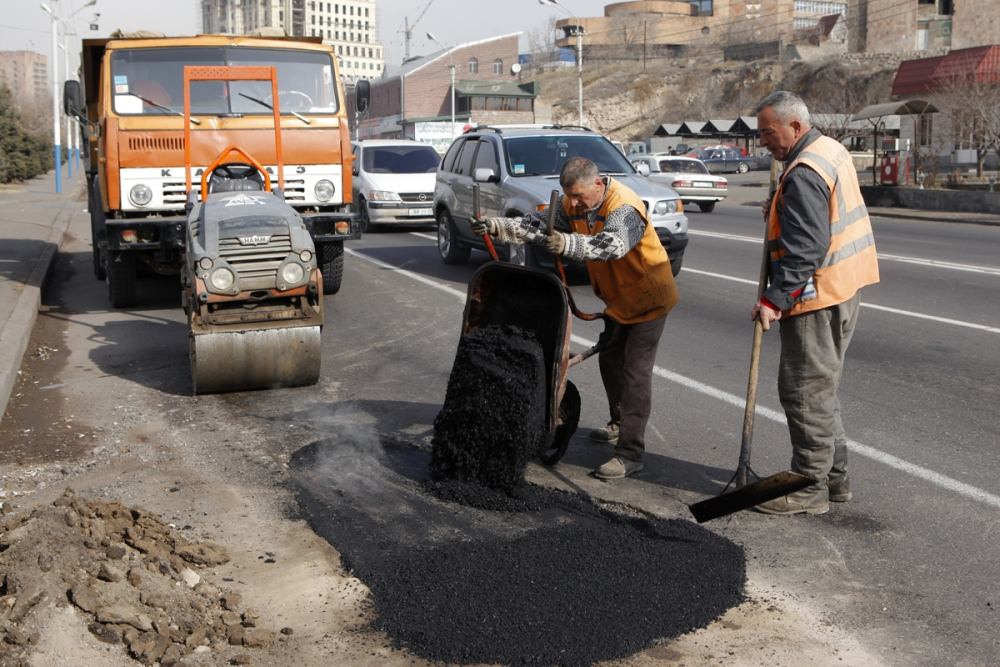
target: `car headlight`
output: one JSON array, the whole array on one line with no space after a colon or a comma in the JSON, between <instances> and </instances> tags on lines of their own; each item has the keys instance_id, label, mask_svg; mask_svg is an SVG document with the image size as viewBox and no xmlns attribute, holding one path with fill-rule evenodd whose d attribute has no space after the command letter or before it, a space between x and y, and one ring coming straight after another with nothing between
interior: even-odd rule
<instances>
[{"instance_id":1,"label":"car headlight","mask_svg":"<svg viewBox=\"0 0 1000 667\"><path fill-rule=\"evenodd\" d=\"M665 215L678 212L680 204L680 200L660 200L654 205L653 213L657 215Z\"/></svg>"},{"instance_id":2,"label":"car headlight","mask_svg":"<svg viewBox=\"0 0 1000 667\"><path fill-rule=\"evenodd\" d=\"M144 184L139 183L133 186L129 192L129 197L133 204L137 206L146 206L151 202L153 194L151 189Z\"/></svg>"},{"instance_id":3,"label":"car headlight","mask_svg":"<svg viewBox=\"0 0 1000 667\"><path fill-rule=\"evenodd\" d=\"M318 201L328 201L333 198L336 190L334 185L331 181L324 179L317 181L314 187L314 193Z\"/></svg>"},{"instance_id":4,"label":"car headlight","mask_svg":"<svg viewBox=\"0 0 1000 667\"><path fill-rule=\"evenodd\" d=\"M294 285L300 283L304 276L304 270L301 264L294 262L289 262L282 267L281 272L281 277L286 285Z\"/></svg>"},{"instance_id":5,"label":"car headlight","mask_svg":"<svg viewBox=\"0 0 1000 667\"><path fill-rule=\"evenodd\" d=\"M397 192L372 190L369 194L368 199L371 201L402 201Z\"/></svg>"},{"instance_id":6,"label":"car headlight","mask_svg":"<svg viewBox=\"0 0 1000 667\"><path fill-rule=\"evenodd\" d=\"M232 289L235 282L235 275L231 270L225 267L219 267L210 274L210 283L215 290L222 292L226 292Z\"/></svg>"}]
</instances>

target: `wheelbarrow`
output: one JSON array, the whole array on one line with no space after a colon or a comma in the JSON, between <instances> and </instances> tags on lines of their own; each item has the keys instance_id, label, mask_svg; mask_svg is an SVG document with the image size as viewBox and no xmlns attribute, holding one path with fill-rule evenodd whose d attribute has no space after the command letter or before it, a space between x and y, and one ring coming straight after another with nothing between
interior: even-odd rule
<instances>
[{"instance_id":1,"label":"wheelbarrow","mask_svg":"<svg viewBox=\"0 0 1000 667\"><path fill-rule=\"evenodd\" d=\"M576 306L566 283L564 270L558 256L555 261L559 277L546 270L519 266L500 261L488 233L483 239L493 261L481 266L470 279L462 327L463 334L487 325L512 325L533 333L541 344L546 372L546 399L545 418L547 433L539 452L540 458L545 465L555 465L563 456L579 423L581 400L577 388L567 377L569 369L596 354L608 344L608 335L602 334L597 344L585 351L571 356L572 315L586 321L605 319L605 315L581 312ZM548 228L551 233L559 200L559 192L553 190L548 211ZM479 218L479 185L473 188L473 218Z\"/></svg>"}]
</instances>

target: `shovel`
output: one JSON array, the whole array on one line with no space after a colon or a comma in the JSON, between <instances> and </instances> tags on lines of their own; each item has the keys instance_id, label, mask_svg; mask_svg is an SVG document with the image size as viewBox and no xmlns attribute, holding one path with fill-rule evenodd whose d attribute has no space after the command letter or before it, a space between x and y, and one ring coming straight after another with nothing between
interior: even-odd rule
<instances>
[{"instance_id":1,"label":"shovel","mask_svg":"<svg viewBox=\"0 0 1000 667\"><path fill-rule=\"evenodd\" d=\"M480 185L477 183L473 185L472 194L472 220L479 220L481 215L480 206ZM499 261L499 257L489 234L485 233L482 238L489 254L494 261Z\"/></svg>"},{"instance_id":2,"label":"shovel","mask_svg":"<svg viewBox=\"0 0 1000 667\"><path fill-rule=\"evenodd\" d=\"M735 485L735 490L688 506L698 523L721 517L797 491L816 482L813 478L786 470L762 479L757 476L750 466L750 455L757 390L760 353L763 335L762 322L755 320L739 461L736 472L725 488ZM767 278L768 256L766 234L758 282L758 300L765 289ZM773 197L777 181L777 162L772 159L770 181L770 192ZM752 475L755 481L750 481Z\"/></svg>"}]
</instances>

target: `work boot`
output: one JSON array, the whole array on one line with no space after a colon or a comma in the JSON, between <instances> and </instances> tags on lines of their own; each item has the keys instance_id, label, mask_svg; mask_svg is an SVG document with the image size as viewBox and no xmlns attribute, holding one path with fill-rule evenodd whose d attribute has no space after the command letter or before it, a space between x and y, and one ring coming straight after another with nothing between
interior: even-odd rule
<instances>
[{"instance_id":1,"label":"work boot","mask_svg":"<svg viewBox=\"0 0 1000 667\"><path fill-rule=\"evenodd\" d=\"M755 505L755 510L766 514L777 515L812 514L823 514L829 511L829 503L826 492L806 489Z\"/></svg>"},{"instance_id":2,"label":"work boot","mask_svg":"<svg viewBox=\"0 0 1000 667\"><path fill-rule=\"evenodd\" d=\"M829 495L830 502L849 502L853 497L850 482L847 472L837 478L830 477L828 481Z\"/></svg>"},{"instance_id":3,"label":"work boot","mask_svg":"<svg viewBox=\"0 0 1000 667\"><path fill-rule=\"evenodd\" d=\"M607 425L601 428L591 430L589 436L593 440L597 442L616 444L619 438L619 424L615 422L609 422Z\"/></svg>"},{"instance_id":4,"label":"work boot","mask_svg":"<svg viewBox=\"0 0 1000 667\"><path fill-rule=\"evenodd\" d=\"M644 468L642 461L635 461L618 456L614 456L608 461L599 467L594 471L594 475L602 480L619 479L640 471Z\"/></svg>"}]
</instances>

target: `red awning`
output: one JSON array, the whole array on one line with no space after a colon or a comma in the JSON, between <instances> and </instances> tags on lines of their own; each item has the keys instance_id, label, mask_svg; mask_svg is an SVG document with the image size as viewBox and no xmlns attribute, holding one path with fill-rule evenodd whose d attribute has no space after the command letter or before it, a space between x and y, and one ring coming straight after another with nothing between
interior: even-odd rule
<instances>
[{"instance_id":1,"label":"red awning","mask_svg":"<svg viewBox=\"0 0 1000 667\"><path fill-rule=\"evenodd\" d=\"M973 81L984 83L1000 84L1000 45L995 45L955 50L943 56L903 61L898 68L892 87L892 95L896 97L924 93L944 87L956 82Z\"/></svg>"}]
</instances>

